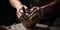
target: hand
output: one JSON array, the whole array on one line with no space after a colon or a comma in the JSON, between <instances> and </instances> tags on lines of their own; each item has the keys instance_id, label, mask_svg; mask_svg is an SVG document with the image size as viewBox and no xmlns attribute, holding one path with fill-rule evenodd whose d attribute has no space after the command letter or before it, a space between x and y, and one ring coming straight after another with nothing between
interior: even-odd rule
<instances>
[{"instance_id":1,"label":"hand","mask_svg":"<svg viewBox=\"0 0 60 30\"><path fill-rule=\"evenodd\" d=\"M22 17L22 15L27 8L27 6L23 5L19 8L17 8L17 16L19 19L21 15Z\"/></svg>"},{"instance_id":2,"label":"hand","mask_svg":"<svg viewBox=\"0 0 60 30\"><path fill-rule=\"evenodd\" d=\"M31 12L29 19L31 22L36 23L40 21L44 15L44 10L42 8L35 6L31 9L30 14Z\"/></svg>"},{"instance_id":3,"label":"hand","mask_svg":"<svg viewBox=\"0 0 60 30\"><path fill-rule=\"evenodd\" d=\"M41 19L42 15L43 17L42 10L38 7L34 7L29 11L31 12L27 13L28 14L30 14L30 16L28 15L26 15L26 13L24 11L25 9L23 7L24 10L18 10L20 11L18 14L17 12L17 16L19 16L20 18L19 19L23 25L27 28L33 28L35 25L39 20L37 19ZM20 12L21 15L22 16L19 15ZM24 12L22 13L21 11L22 11ZM41 13L41 14L40 15L40 13ZM29 26L28 27L28 25L29 25Z\"/></svg>"}]
</instances>

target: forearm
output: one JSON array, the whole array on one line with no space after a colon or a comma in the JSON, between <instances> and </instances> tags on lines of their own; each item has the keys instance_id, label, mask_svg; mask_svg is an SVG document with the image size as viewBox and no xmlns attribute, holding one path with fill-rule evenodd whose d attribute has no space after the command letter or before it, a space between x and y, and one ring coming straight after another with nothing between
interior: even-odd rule
<instances>
[{"instance_id":1,"label":"forearm","mask_svg":"<svg viewBox=\"0 0 60 30\"><path fill-rule=\"evenodd\" d=\"M9 0L10 4L15 8L18 9L22 7L24 5L18 0Z\"/></svg>"},{"instance_id":2,"label":"forearm","mask_svg":"<svg viewBox=\"0 0 60 30\"><path fill-rule=\"evenodd\" d=\"M53 9L56 8L57 4L58 4L58 0L54 0L54 1L46 5L41 7L42 8L43 8L46 13L44 14L48 13L52 13L56 10Z\"/></svg>"}]
</instances>

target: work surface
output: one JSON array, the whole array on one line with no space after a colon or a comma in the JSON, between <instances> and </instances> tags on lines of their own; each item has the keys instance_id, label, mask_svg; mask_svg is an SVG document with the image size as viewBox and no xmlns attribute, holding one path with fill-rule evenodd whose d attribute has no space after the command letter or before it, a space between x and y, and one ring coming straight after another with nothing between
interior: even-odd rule
<instances>
[{"instance_id":1,"label":"work surface","mask_svg":"<svg viewBox=\"0 0 60 30\"><path fill-rule=\"evenodd\" d=\"M50 26L50 29L53 30L60 30L60 27L56 26Z\"/></svg>"},{"instance_id":2,"label":"work surface","mask_svg":"<svg viewBox=\"0 0 60 30\"><path fill-rule=\"evenodd\" d=\"M24 26L20 23L18 24L14 24L11 26L0 26L0 30L60 30L60 27L58 26L49 26L41 24L37 24L36 27L37 28L31 29L24 28Z\"/></svg>"}]
</instances>

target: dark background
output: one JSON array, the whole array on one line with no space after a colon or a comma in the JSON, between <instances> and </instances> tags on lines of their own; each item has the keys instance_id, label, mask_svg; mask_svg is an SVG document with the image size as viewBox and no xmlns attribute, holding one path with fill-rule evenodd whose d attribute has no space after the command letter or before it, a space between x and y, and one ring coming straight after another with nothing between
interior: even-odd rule
<instances>
[{"instance_id":1,"label":"dark background","mask_svg":"<svg viewBox=\"0 0 60 30\"><path fill-rule=\"evenodd\" d=\"M16 16L16 9L11 6L9 2L9 0L0 0L0 25L10 25L14 23L17 23L18 20Z\"/></svg>"},{"instance_id":2,"label":"dark background","mask_svg":"<svg viewBox=\"0 0 60 30\"><path fill-rule=\"evenodd\" d=\"M16 15L16 9L11 6L9 2L9 0L0 0L0 25L12 25L14 23L19 23L19 21ZM59 6L60 8L59 4L55 10L57 10L57 12L50 14L46 14L45 16L41 21L41 23L45 24L44 23L46 24L50 24L49 25L53 24L53 23L58 16L59 18L60 16L60 10ZM59 21L58 19L59 23L60 21L59 22L60 19L60 18L59 19ZM47 23L47 22L48 22L49 23ZM57 22L56 21L56 23L57 23Z\"/></svg>"}]
</instances>

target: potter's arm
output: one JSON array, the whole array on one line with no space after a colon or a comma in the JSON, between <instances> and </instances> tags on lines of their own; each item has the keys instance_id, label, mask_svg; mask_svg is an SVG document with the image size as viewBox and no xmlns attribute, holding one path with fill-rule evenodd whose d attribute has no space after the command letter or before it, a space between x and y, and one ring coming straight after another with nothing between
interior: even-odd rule
<instances>
[{"instance_id":1,"label":"potter's arm","mask_svg":"<svg viewBox=\"0 0 60 30\"><path fill-rule=\"evenodd\" d=\"M15 8L17 9L22 8L23 4L18 0L9 0L10 4Z\"/></svg>"},{"instance_id":2,"label":"potter's arm","mask_svg":"<svg viewBox=\"0 0 60 30\"><path fill-rule=\"evenodd\" d=\"M41 7L41 8L45 9L43 10L47 12L44 14L48 13L52 13L56 10L52 10L56 7L54 6L57 6L59 0L54 0L54 1L48 4Z\"/></svg>"}]
</instances>

